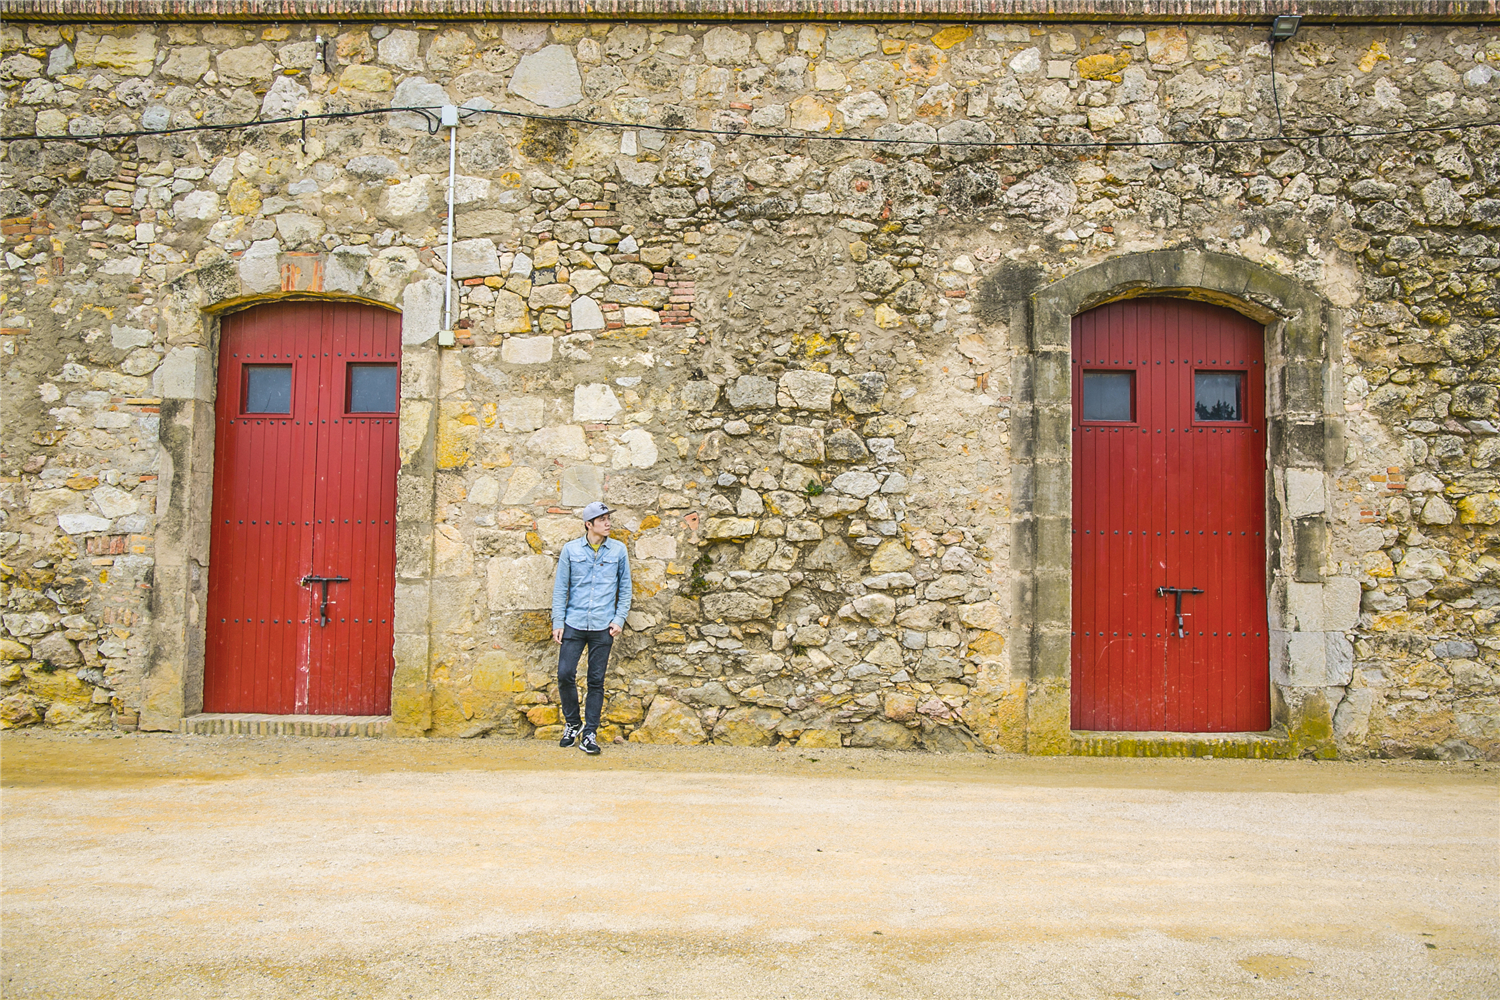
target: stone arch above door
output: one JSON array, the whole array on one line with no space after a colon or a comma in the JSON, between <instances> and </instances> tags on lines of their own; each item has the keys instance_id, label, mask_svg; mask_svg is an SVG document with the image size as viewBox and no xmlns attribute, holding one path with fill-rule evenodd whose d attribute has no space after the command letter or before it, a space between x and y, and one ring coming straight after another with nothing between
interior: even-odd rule
<instances>
[{"instance_id":1,"label":"stone arch above door","mask_svg":"<svg viewBox=\"0 0 1500 1000\"><path fill-rule=\"evenodd\" d=\"M1360 588L1356 579L1327 577L1328 479L1342 458L1342 407L1337 366L1330 347L1342 341L1343 313L1304 285L1248 260L1188 249L1116 257L1039 286L1034 270L996 273L981 291L981 313L1009 324L1017 356L1013 373L1014 618L1029 667L1026 714L1029 753L1068 753L1072 746L1069 707L1072 458L1070 378L1071 321L1078 313L1115 300L1143 296L1181 296L1225 305L1265 325L1267 332L1267 425L1271 486L1268 497L1272 639L1273 723L1286 727L1292 745L1332 754L1331 708L1325 694L1341 654L1342 630L1357 621ZM1289 606L1311 602L1326 610L1314 629L1293 631Z\"/></svg>"},{"instance_id":2,"label":"stone arch above door","mask_svg":"<svg viewBox=\"0 0 1500 1000\"><path fill-rule=\"evenodd\" d=\"M208 522L212 495L216 356L220 315L267 302L290 299L362 302L402 313L402 356L398 541L409 555L398 568L396 700L417 698L426 687L426 559L431 544L433 451L437 416L437 334L443 319L444 279L408 248L339 247L327 253L281 253L273 241L261 241L236 258L224 257L187 272L167 284L158 307L158 322L166 331L168 353L158 372L160 461L155 575L151 596L152 642L141 715L143 729L175 729L180 718L201 712L205 630L204 614L209 556Z\"/></svg>"}]
</instances>

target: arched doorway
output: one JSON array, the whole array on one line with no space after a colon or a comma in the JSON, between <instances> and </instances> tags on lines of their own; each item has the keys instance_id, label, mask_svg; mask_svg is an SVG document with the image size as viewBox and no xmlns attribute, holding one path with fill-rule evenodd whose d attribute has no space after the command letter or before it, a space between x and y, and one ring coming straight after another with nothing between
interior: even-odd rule
<instances>
[{"instance_id":1,"label":"arched doorway","mask_svg":"<svg viewBox=\"0 0 1500 1000\"><path fill-rule=\"evenodd\" d=\"M1229 308L1177 298L1136 298L1103 305L1073 317L1071 369L1073 462L1071 726L1082 731L1261 732L1270 726L1266 568L1266 442L1264 328Z\"/></svg>"},{"instance_id":2,"label":"arched doorway","mask_svg":"<svg viewBox=\"0 0 1500 1000\"><path fill-rule=\"evenodd\" d=\"M206 712L382 716L390 712L395 570L397 438L402 318L394 312L353 302L287 301L255 307L223 317L220 336L203 705Z\"/></svg>"}]
</instances>

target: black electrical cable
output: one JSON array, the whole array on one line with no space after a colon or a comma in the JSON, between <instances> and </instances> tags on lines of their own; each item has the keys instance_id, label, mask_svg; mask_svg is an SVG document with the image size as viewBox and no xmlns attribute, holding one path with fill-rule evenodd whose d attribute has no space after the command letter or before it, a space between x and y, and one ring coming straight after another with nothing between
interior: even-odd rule
<instances>
[{"instance_id":1,"label":"black electrical cable","mask_svg":"<svg viewBox=\"0 0 1500 1000\"><path fill-rule=\"evenodd\" d=\"M1276 52L1280 40L1273 37L1270 42L1270 81L1277 122L1277 137L1284 137L1284 126L1278 92L1276 70Z\"/></svg>"},{"instance_id":2,"label":"black electrical cable","mask_svg":"<svg viewBox=\"0 0 1500 1000\"><path fill-rule=\"evenodd\" d=\"M1361 139L1446 131L1461 131L1500 125L1500 119L1464 124L1424 126L1361 132L1341 132L1299 136L1254 136L1235 138L1136 140L1096 140L1076 142L1058 142L1042 140L957 140L885 138L861 136L821 136L803 133L750 132L685 126L653 125L590 119L573 116L551 116L497 109L478 109L474 113L531 120L630 130L669 132L743 138L786 140L808 140L876 144L994 148L1029 148L1074 149L1222 145L1256 143L1282 139L1293 142L1332 138Z\"/></svg>"},{"instance_id":3,"label":"black electrical cable","mask_svg":"<svg viewBox=\"0 0 1500 1000\"><path fill-rule=\"evenodd\" d=\"M333 120L391 113L408 112L419 114L427 120L429 134L435 134L441 126L438 114L440 106L413 106L332 112L304 113L297 116L254 120L241 122L208 124L159 129L149 129L113 132L91 133L84 135L0 135L0 141L8 142L32 140L61 141L77 141L147 137L211 131L226 131L282 124L298 124L313 120Z\"/></svg>"},{"instance_id":4,"label":"black electrical cable","mask_svg":"<svg viewBox=\"0 0 1500 1000\"><path fill-rule=\"evenodd\" d=\"M1141 140L1090 140L1074 142L1039 140L958 140L887 138L864 136L822 136L807 133L757 132L687 126L657 125L492 109L460 108L463 119L478 114L540 122L629 130L639 130L722 137L779 140L810 140L864 144L930 146L977 148L1106 149L1252 144L1279 139L1294 143L1320 139L1365 139L1453 131L1467 131L1500 125L1500 119L1469 123L1286 136L1281 134L1281 111L1277 99L1278 135L1256 137ZM0 141L7 142L38 140L79 142L102 139L123 139L214 131L226 131L283 124L302 124L314 120L335 120L382 114L409 112L426 118L429 135L440 131L439 106L410 106L330 112L249 121L77 135L0 135Z\"/></svg>"}]
</instances>

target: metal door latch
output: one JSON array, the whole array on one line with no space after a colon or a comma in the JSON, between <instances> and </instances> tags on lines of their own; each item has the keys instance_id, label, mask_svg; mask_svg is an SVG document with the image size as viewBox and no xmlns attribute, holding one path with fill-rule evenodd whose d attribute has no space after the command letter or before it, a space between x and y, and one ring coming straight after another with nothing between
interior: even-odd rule
<instances>
[{"instance_id":1,"label":"metal door latch","mask_svg":"<svg viewBox=\"0 0 1500 1000\"><path fill-rule=\"evenodd\" d=\"M1175 606L1174 611L1176 623L1176 636L1180 638L1186 635L1184 628L1184 614L1182 610L1182 599L1184 594L1202 594L1206 592L1199 588L1158 587L1156 591L1157 596L1165 596L1169 593L1175 595Z\"/></svg>"},{"instance_id":2,"label":"metal door latch","mask_svg":"<svg viewBox=\"0 0 1500 1000\"><path fill-rule=\"evenodd\" d=\"M320 621L320 627L325 627L330 620L327 614L328 596L328 587L329 583L348 582L349 578L340 576L332 577L309 575L302 577L300 583L304 586L311 584L321 584Z\"/></svg>"}]
</instances>

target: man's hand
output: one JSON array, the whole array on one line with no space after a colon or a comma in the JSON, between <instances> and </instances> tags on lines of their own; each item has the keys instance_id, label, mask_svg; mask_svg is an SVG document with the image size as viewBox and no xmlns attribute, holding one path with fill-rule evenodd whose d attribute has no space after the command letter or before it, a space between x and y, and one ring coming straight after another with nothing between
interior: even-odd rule
<instances>
[{"instance_id":1,"label":"man's hand","mask_svg":"<svg viewBox=\"0 0 1500 1000\"><path fill-rule=\"evenodd\" d=\"M552 632L552 638L555 643L561 644L563 640L563 629L554 629Z\"/></svg>"},{"instance_id":2,"label":"man's hand","mask_svg":"<svg viewBox=\"0 0 1500 1000\"><path fill-rule=\"evenodd\" d=\"M612 623L607 627L611 638L617 637L622 631L622 627L616 624Z\"/></svg>"}]
</instances>

